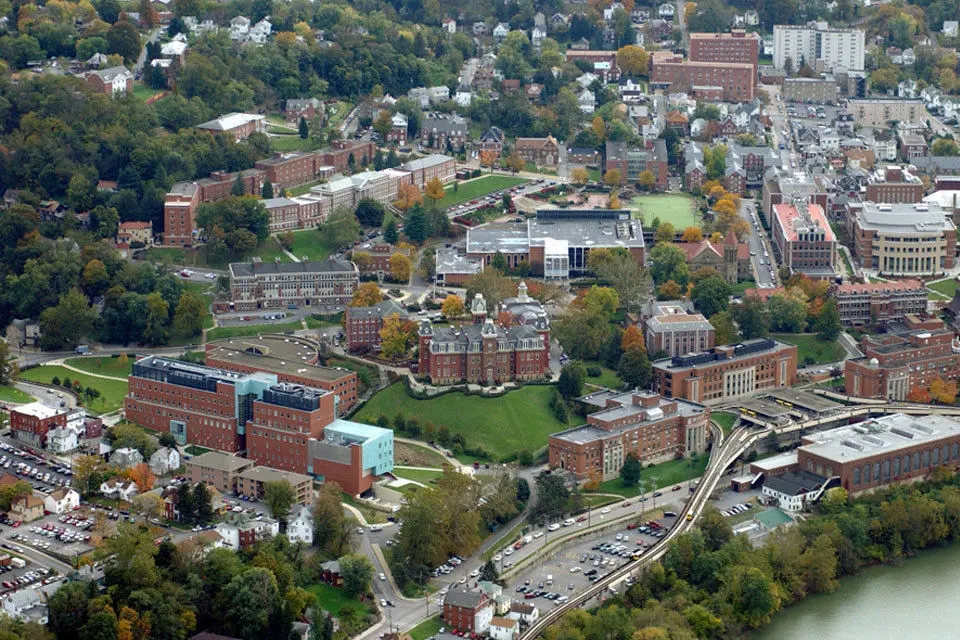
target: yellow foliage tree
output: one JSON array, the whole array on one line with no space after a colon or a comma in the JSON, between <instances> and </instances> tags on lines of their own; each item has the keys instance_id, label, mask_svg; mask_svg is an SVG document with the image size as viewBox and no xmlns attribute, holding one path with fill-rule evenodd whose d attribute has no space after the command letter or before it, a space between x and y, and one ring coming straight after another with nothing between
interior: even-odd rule
<instances>
[{"instance_id":1,"label":"yellow foliage tree","mask_svg":"<svg viewBox=\"0 0 960 640\"><path fill-rule=\"evenodd\" d=\"M399 252L395 252L390 256L389 265L392 279L398 282L405 283L409 281L412 268L412 264L411 260L405 253Z\"/></svg>"},{"instance_id":2,"label":"yellow foliage tree","mask_svg":"<svg viewBox=\"0 0 960 640\"><path fill-rule=\"evenodd\" d=\"M700 242L704 239L702 231L699 227L690 226L684 229L681 239L684 242L694 243L695 242Z\"/></svg>"},{"instance_id":3,"label":"yellow foliage tree","mask_svg":"<svg viewBox=\"0 0 960 640\"><path fill-rule=\"evenodd\" d=\"M713 243L719 243L723 238L723 234L719 232L715 232L711 234L710 238L710 242Z\"/></svg>"},{"instance_id":4,"label":"yellow foliage tree","mask_svg":"<svg viewBox=\"0 0 960 640\"><path fill-rule=\"evenodd\" d=\"M395 314L385 319L384 324L380 332L381 346L381 352L383 356L392 359L402 356L406 353L409 334L404 331L398 314Z\"/></svg>"},{"instance_id":5,"label":"yellow foliage tree","mask_svg":"<svg viewBox=\"0 0 960 640\"><path fill-rule=\"evenodd\" d=\"M641 172L638 176L638 183L644 190L649 191L653 189L656 184L656 179L653 173L648 169Z\"/></svg>"},{"instance_id":6,"label":"yellow foliage tree","mask_svg":"<svg viewBox=\"0 0 960 640\"><path fill-rule=\"evenodd\" d=\"M958 391L956 383L946 381L939 377L932 379L929 389L929 393L936 403L949 405L955 403Z\"/></svg>"},{"instance_id":7,"label":"yellow foliage tree","mask_svg":"<svg viewBox=\"0 0 960 640\"><path fill-rule=\"evenodd\" d=\"M493 149L485 149L480 152L480 165L486 167L492 170L499 156L498 152Z\"/></svg>"},{"instance_id":8,"label":"yellow foliage tree","mask_svg":"<svg viewBox=\"0 0 960 640\"><path fill-rule=\"evenodd\" d=\"M442 199L446 195L442 183L438 177L433 177L425 186L425 196L436 202Z\"/></svg>"},{"instance_id":9,"label":"yellow foliage tree","mask_svg":"<svg viewBox=\"0 0 960 640\"><path fill-rule=\"evenodd\" d=\"M398 190L398 198L393 204L402 211L406 211L423 202L423 197L418 187L413 184L402 184Z\"/></svg>"},{"instance_id":10,"label":"yellow foliage tree","mask_svg":"<svg viewBox=\"0 0 960 640\"><path fill-rule=\"evenodd\" d=\"M465 312L465 306L463 301L458 295L452 294L448 294L441 306L441 312L443 316L449 319L461 317Z\"/></svg>"},{"instance_id":11,"label":"yellow foliage tree","mask_svg":"<svg viewBox=\"0 0 960 640\"><path fill-rule=\"evenodd\" d=\"M606 171L603 175L603 181L607 186L612 187L619 186L621 183L621 175L619 169L611 169Z\"/></svg>"},{"instance_id":12,"label":"yellow foliage tree","mask_svg":"<svg viewBox=\"0 0 960 640\"><path fill-rule=\"evenodd\" d=\"M281 48L289 48L294 46L297 41L297 33L290 31L283 31L275 34L275 41Z\"/></svg>"},{"instance_id":13,"label":"yellow foliage tree","mask_svg":"<svg viewBox=\"0 0 960 640\"><path fill-rule=\"evenodd\" d=\"M606 135L606 127L603 119L598 115L592 120L591 127L592 131L598 140L602 142L605 141Z\"/></svg>"},{"instance_id":14,"label":"yellow foliage tree","mask_svg":"<svg viewBox=\"0 0 960 640\"><path fill-rule=\"evenodd\" d=\"M642 333L636 325L630 325L623 333L621 340L621 350L626 351L632 348L637 347L641 348L645 350L645 341Z\"/></svg>"},{"instance_id":15,"label":"yellow foliage tree","mask_svg":"<svg viewBox=\"0 0 960 640\"><path fill-rule=\"evenodd\" d=\"M579 185L585 185L589 180L589 173L585 168L581 167L577 167L571 171L570 177L572 182Z\"/></svg>"},{"instance_id":16,"label":"yellow foliage tree","mask_svg":"<svg viewBox=\"0 0 960 640\"><path fill-rule=\"evenodd\" d=\"M610 195L608 201L608 209L619 209L621 205L619 198L615 190Z\"/></svg>"},{"instance_id":17,"label":"yellow foliage tree","mask_svg":"<svg viewBox=\"0 0 960 640\"><path fill-rule=\"evenodd\" d=\"M649 69L650 54L642 47L637 45L626 45L618 50L616 55L617 65L626 74L636 76L647 76Z\"/></svg>"},{"instance_id":18,"label":"yellow foliage tree","mask_svg":"<svg viewBox=\"0 0 960 640\"><path fill-rule=\"evenodd\" d=\"M353 296L349 305L355 307L369 307L377 304L384 299L379 287L375 282L364 282L358 287Z\"/></svg>"},{"instance_id":19,"label":"yellow foliage tree","mask_svg":"<svg viewBox=\"0 0 960 640\"><path fill-rule=\"evenodd\" d=\"M718 215L718 221L722 215L736 215L736 209L733 203L729 200L725 198L722 198L715 203L712 208Z\"/></svg>"},{"instance_id":20,"label":"yellow foliage tree","mask_svg":"<svg viewBox=\"0 0 960 640\"><path fill-rule=\"evenodd\" d=\"M676 231L672 223L666 222L659 225L655 233L655 240L657 244L662 243L670 243L674 242L676 235Z\"/></svg>"},{"instance_id":21,"label":"yellow foliage tree","mask_svg":"<svg viewBox=\"0 0 960 640\"><path fill-rule=\"evenodd\" d=\"M156 479L146 462L142 462L133 466L129 472L130 479L136 484L139 492L144 493L152 489Z\"/></svg>"},{"instance_id":22,"label":"yellow foliage tree","mask_svg":"<svg viewBox=\"0 0 960 640\"><path fill-rule=\"evenodd\" d=\"M669 280L660 286L659 291L660 296L666 299L671 299L675 300L681 298L683 294L683 291L678 283L673 280Z\"/></svg>"},{"instance_id":23,"label":"yellow foliage tree","mask_svg":"<svg viewBox=\"0 0 960 640\"><path fill-rule=\"evenodd\" d=\"M504 161L505 166L512 172L517 173L523 170L526 165L525 161L515 149Z\"/></svg>"}]
</instances>

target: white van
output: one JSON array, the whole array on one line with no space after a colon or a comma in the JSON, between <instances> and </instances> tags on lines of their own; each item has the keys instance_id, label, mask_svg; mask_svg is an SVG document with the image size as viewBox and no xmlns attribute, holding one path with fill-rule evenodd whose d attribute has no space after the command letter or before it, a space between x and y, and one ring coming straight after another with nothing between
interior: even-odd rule
<instances>
[{"instance_id":1,"label":"white van","mask_svg":"<svg viewBox=\"0 0 960 640\"><path fill-rule=\"evenodd\" d=\"M546 577L545 585L550 586L553 584L553 575L549 573Z\"/></svg>"},{"instance_id":2,"label":"white van","mask_svg":"<svg viewBox=\"0 0 960 640\"><path fill-rule=\"evenodd\" d=\"M552 523L548 526L548 530L552 532L557 530L560 528L560 524L556 523Z\"/></svg>"},{"instance_id":3,"label":"white van","mask_svg":"<svg viewBox=\"0 0 960 640\"><path fill-rule=\"evenodd\" d=\"M563 526L566 527L574 525L575 523L574 519L570 518L568 518L563 522Z\"/></svg>"}]
</instances>

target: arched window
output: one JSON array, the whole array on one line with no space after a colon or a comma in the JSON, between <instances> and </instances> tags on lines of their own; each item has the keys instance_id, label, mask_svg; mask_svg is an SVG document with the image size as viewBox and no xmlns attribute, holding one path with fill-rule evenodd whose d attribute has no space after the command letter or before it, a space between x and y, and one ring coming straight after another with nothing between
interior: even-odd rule
<instances>
[{"instance_id":1,"label":"arched window","mask_svg":"<svg viewBox=\"0 0 960 640\"><path fill-rule=\"evenodd\" d=\"M960 456L960 444L956 443L954 443L952 449L952 460L957 461Z\"/></svg>"},{"instance_id":2,"label":"arched window","mask_svg":"<svg viewBox=\"0 0 960 640\"><path fill-rule=\"evenodd\" d=\"M939 447L935 447L933 450L933 466L935 466L939 465L940 461L940 451Z\"/></svg>"},{"instance_id":3,"label":"arched window","mask_svg":"<svg viewBox=\"0 0 960 640\"><path fill-rule=\"evenodd\" d=\"M894 458L893 465L893 473L894 477L899 476L901 471L901 459L899 456Z\"/></svg>"},{"instance_id":4,"label":"arched window","mask_svg":"<svg viewBox=\"0 0 960 640\"><path fill-rule=\"evenodd\" d=\"M883 461L882 465L883 481L888 483L890 480L890 469L891 467L889 459Z\"/></svg>"},{"instance_id":5,"label":"arched window","mask_svg":"<svg viewBox=\"0 0 960 640\"><path fill-rule=\"evenodd\" d=\"M871 475L871 466L868 464L864 466L864 484L869 484L872 482Z\"/></svg>"},{"instance_id":6,"label":"arched window","mask_svg":"<svg viewBox=\"0 0 960 640\"><path fill-rule=\"evenodd\" d=\"M922 468L925 469L929 468L930 464L930 451L926 449L923 453L922 462Z\"/></svg>"},{"instance_id":7,"label":"arched window","mask_svg":"<svg viewBox=\"0 0 960 640\"><path fill-rule=\"evenodd\" d=\"M826 470L826 477L829 478L834 476L832 466L827 465Z\"/></svg>"},{"instance_id":8,"label":"arched window","mask_svg":"<svg viewBox=\"0 0 960 640\"><path fill-rule=\"evenodd\" d=\"M880 474L881 469L880 468L880 463L876 462L873 466L872 474L873 476L874 482L879 482L881 477Z\"/></svg>"},{"instance_id":9,"label":"arched window","mask_svg":"<svg viewBox=\"0 0 960 640\"><path fill-rule=\"evenodd\" d=\"M942 450L942 463L947 464L950 459L949 449L948 445L943 445Z\"/></svg>"},{"instance_id":10,"label":"arched window","mask_svg":"<svg viewBox=\"0 0 960 640\"><path fill-rule=\"evenodd\" d=\"M917 472L920 468L920 455L917 451L913 454L912 469Z\"/></svg>"},{"instance_id":11,"label":"arched window","mask_svg":"<svg viewBox=\"0 0 960 640\"><path fill-rule=\"evenodd\" d=\"M861 467L855 467L853 473L853 482L854 486L858 486L861 481Z\"/></svg>"}]
</instances>

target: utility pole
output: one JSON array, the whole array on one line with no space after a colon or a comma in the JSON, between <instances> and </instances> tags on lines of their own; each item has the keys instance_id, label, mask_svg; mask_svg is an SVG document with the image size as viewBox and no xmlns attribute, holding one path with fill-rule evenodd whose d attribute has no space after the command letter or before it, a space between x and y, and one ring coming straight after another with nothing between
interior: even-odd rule
<instances>
[{"instance_id":1,"label":"utility pole","mask_svg":"<svg viewBox=\"0 0 960 640\"><path fill-rule=\"evenodd\" d=\"M653 506L656 510L656 503L657 481L657 476L652 476L650 477L653 487Z\"/></svg>"}]
</instances>

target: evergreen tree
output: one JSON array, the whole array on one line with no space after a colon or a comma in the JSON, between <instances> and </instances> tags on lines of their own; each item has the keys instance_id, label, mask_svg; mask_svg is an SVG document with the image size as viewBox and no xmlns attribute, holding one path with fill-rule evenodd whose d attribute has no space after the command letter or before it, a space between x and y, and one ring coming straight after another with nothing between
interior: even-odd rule
<instances>
[{"instance_id":1,"label":"evergreen tree","mask_svg":"<svg viewBox=\"0 0 960 640\"><path fill-rule=\"evenodd\" d=\"M384 230L384 240L391 244L396 244L398 237L398 232L396 222L392 219L391 219Z\"/></svg>"},{"instance_id":2,"label":"evergreen tree","mask_svg":"<svg viewBox=\"0 0 960 640\"><path fill-rule=\"evenodd\" d=\"M399 162L395 149L391 148L388 153L386 164L387 168L392 168L398 166Z\"/></svg>"},{"instance_id":3,"label":"evergreen tree","mask_svg":"<svg viewBox=\"0 0 960 640\"><path fill-rule=\"evenodd\" d=\"M269 199L274 198L274 192L272 183L269 179L265 179L261 192L261 197L264 199Z\"/></svg>"},{"instance_id":4,"label":"evergreen tree","mask_svg":"<svg viewBox=\"0 0 960 640\"><path fill-rule=\"evenodd\" d=\"M309 127L307 121L302 115L299 120L298 127L298 134L301 139L307 139L309 135Z\"/></svg>"},{"instance_id":5,"label":"evergreen tree","mask_svg":"<svg viewBox=\"0 0 960 640\"><path fill-rule=\"evenodd\" d=\"M241 196L245 194L245 189L239 173L237 173L236 178L233 185L231 190L231 194L237 196Z\"/></svg>"}]
</instances>

